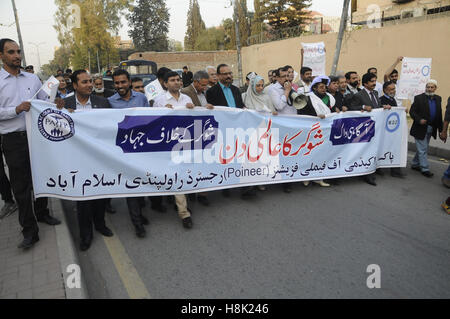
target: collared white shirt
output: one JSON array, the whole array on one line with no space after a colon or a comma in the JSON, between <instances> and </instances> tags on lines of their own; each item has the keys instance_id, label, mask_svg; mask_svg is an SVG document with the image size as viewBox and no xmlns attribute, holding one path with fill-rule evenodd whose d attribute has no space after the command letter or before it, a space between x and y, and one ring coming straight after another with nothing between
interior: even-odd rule
<instances>
[{"instance_id":1,"label":"collared white shirt","mask_svg":"<svg viewBox=\"0 0 450 319\"><path fill-rule=\"evenodd\" d=\"M200 92L200 93L198 92L193 84L191 84L191 85L196 93L202 107L205 107L207 103L207 100L205 95L204 92Z\"/></svg>"},{"instance_id":2,"label":"collared white shirt","mask_svg":"<svg viewBox=\"0 0 450 319\"><path fill-rule=\"evenodd\" d=\"M378 93L379 98L380 97L383 96L384 92L383 94L383 86L380 82L376 82L375 91L379 92Z\"/></svg>"},{"instance_id":3,"label":"collared white shirt","mask_svg":"<svg viewBox=\"0 0 450 319\"><path fill-rule=\"evenodd\" d=\"M278 82L275 82L277 83L273 84L267 88L268 93L276 110L277 110L279 114L297 114L297 110L293 106L289 106L287 103L287 99L286 99L284 87Z\"/></svg>"},{"instance_id":4,"label":"collared white shirt","mask_svg":"<svg viewBox=\"0 0 450 319\"><path fill-rule=\"evenodd\" d=\"M85 111L86 110L90 110L92 109L92 105L90 97L89 98L86 104L84 105L80 102L79 101L76 94L75 93L76 103L76 110L81 110Z\"/></svg>"},{"instance_id":5,"label":"collared white shirt","mask_svg":"<svg viewBox=\"0 0 450 319\"><path fill-rule=\"evenodd\" d=\"M166 107L166 105L170 104L174 108L185 108L188 103L192 103L193 105L191 98L188 96L182 93L180 93L179 100L175 99L169 91L162 93L155 98L155 101L153 107Z\"/></svg>"},{"instance_id":6,"label":"collared white shirt","mask_svg":"<svg viewBox=\"0 0 450 319\"><path fill-rule=\"evenodd\" d=\"M396 94L395 99L398 107L402 107L403 105L402 100L397 97L398 96L397 93ZM397 91L398 93L399 81L398 79L396 85L395 83L396 93Z\"/></svg>"},{"instance_id":7,"label":"collared white shirt","mask_svg":"<svg viewBox=\"0 0 450 319\"><path fill-rule=\"evenodd\" d=\"M39 91L42 86L42 84L37 75L22 71L16 76L12 75L2 68L0 71L0 134L5 134L13 132L17 132L26 131L25 116L25 112L21 112L18 116L16 112L16 107L20 105L21 103L29 100ZM48 98L47 94L42 90L35 98L42 100L47 100Z\"/></svg>"},{"instance_id":8,"label":"collared white shirt","mask_svg":"<svg viewBox=\"0 0 450 319\"><path fill-rule=\"evenodd\" d=\"M307 84L302 80L301 80L298 82L302 85L298 87L297 93L307 95L310 93L311 93L311 91L312 81L309 85Z\"/></svg>"},{"instance_id":9,"label":"collared white shirt","mask_svg":"<svg viewBox=\"0 0 450 319\"><path fill-rule=\"evenodd\" d=\"M358 93L358 88L354 88L354 87L348 84L347 83L347 88L348 92L355 94Z\"/></svg>"}]
</instances>

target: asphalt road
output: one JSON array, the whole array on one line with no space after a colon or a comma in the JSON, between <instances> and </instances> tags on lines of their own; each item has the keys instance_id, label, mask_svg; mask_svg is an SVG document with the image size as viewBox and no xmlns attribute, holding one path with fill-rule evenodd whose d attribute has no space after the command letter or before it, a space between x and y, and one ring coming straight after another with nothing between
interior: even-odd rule
<instances>
[{"instance_id":1,"label":"asphalt road","mask_svg":"<svg viewBox=\"0 0 450 319\"><path fill-rule=\"evenodd\" d=\"M338 186L323 189L316 185L306 188L301 184L296 184L291 194L283 193L280 185L270 186L267 192L258 192L257 199L245 201L240 198L238 190L233 190L231 199L223 197L220 191L209 194L212 205L206 208L197 203L189 203L193 211L194 229L184 229L172 205L168 205L168 212L163 214L152 211L148 200L144 215L150 219L147 238L139 239L135 236L124 199L114 199L113 204L118 211L115 215L108 215L107 224L113 228L115 235L112 239L105 239L96 232L92 246L86 253L79 252L81 267L91 298L339 298L450 298L450 216L439 206L450 193L439 181L448 164L433 158L431 162L431 169L436 175L430 180L409 168L403 169L407 176L403 179L393 178L388 174L377 177L378 187L373 187L356 178L342 180ZM366 284L368 275L367 267L372 264L380 265L381 273L381 288L369 289ZM65 201L64 206L77 247L79 242L74 203Z\"/></svg>"}]
</instances>

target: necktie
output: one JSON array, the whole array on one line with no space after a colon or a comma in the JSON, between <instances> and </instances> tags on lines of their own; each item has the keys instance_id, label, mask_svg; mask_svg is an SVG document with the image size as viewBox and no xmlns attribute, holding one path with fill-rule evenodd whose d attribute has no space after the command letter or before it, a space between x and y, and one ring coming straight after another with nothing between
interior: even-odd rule
<instances>
[{"instance_id":1,"label":"necktie","mask_svg":"<svg viewBox=\"0 0 450 319\"><path fill-rule=\"evenodd\" d=\"M370 93L372 102L374 108L377 108L378 106L378 104L373 91Z\"/></svg>"}]
</instances>

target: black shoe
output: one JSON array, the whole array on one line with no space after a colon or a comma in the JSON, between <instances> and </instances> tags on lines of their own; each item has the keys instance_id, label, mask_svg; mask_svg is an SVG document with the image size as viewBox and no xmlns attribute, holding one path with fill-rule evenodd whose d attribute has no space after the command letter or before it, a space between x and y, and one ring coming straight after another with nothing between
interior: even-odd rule
<instances>
[{"instance_id":1,"label":"black shoe","mask_svg":"<svg viewBox=\"0 0 450 319\"><path fill-rule=\"evenodd\" d=\"M91 245L92 240L90 239L81 239L80 244L80 249L81 251L85 251L89 249Z\"/></svg>"},{"instance_id":2,"label":"black shoe","mask_svg":"<svg viewBox=\"0 0 450 319\"><path fill-rule=\"evenodd\" d=\"M247 200L255 197L256 195L257 194L253 191L246 191L240 195L243 200Z\"/></svg>"},{"instance_id":3,"label":"black shoe","mask_svg":"<svg viewBox=\"0 0 450 319\"><path fill-rule=\"evenodd\" d=\"M28 249L32 247L35 243L39 241L39 237L38 235L34 235L34 236L24 238L24 239L20 245L17 247L23 249Z\"/></svg>"},{"instance_id":4,"label":"black shoe","mask_svg":"<svg viewBox=\"0 0 450 319\"><path fill-rule=\"evenodd\" d=\"M146 236L146 232L145 228L141 225L135 227L136 231L136 236L139 238L145 238Z\"/></svg>"},{"instance_id":5,"label":"black shoe","mask_svg":"<svg viewBox=\"0 0 450 319\"><path fill-rule=\"evenodd\" d=\"M144 208L146 206L145 197L140 197L139 196L138 201L140 208Z\"/></svg>"},{"instance_id":6,"label":"black shoe","mask_svg":"<svg viewBox=\"0 0 450 319\"><path fill-rule=\"evenodd\" d=\"M228 196L229 198L231 194L229 189L226 189L222 190L222 192L223 196L228 198Z\"/></svg>"},{"instance_id":7,"label":"black shoe","mask_svg":"<svg viewBox=\"0 0 450 319\"><path fill-rule=\"evenodd\" d=\"M210 205L210 201L209 200L206 196L202 195L198 195L198 202L204 206L208 206Z\"/></svg>"},{"instance_id":8,"label":"black shoe","mask_svg":"<svg viewBox=\"0 0 450 319\"><path fill-rule=\"evenodd\" d=\"M143 225L149 225L149 221L145 216L141 215L141 220Z\"/></svg>"},{"instance_id":9,"label":"black shoe","mask_svg":"<svg viewBox=\"0 0 450 319\"><path fill-rule=\"evenodd\" d=\"M110 202L108 202L105 208L105 211L110 214L115 214L116 212L116 211L112 206Z\"/></svg>"},{"instance_id":10,"label":"black shoe","mask_svg":"<svg viewBox=\"0 0 450 319\"><path fill-rule=\"evenodd\" d=\"M411 166L411 169L414 170L421 172L419 171L421 171L420 166Z\"/></svg>"},{"instance_id":11,"label":"black shoe","mask_svg":"<svg viewBox=\"0 0 450 319\"><path fill-rule=\"evenodd\" d=\"M375 178L372 176L367 176L365 177L364 178L365 182L373 186L377 186Z\"/></svg>"},{"instance_id":12,"label":"black shoe","mask_svg":"<svg viewBox=\"0 0 450 319\"><path fill-rule=\"evenodd\" d=\"M104 228L100 229L95 229L104 236L107 237L111 237L113 236L113 232L107 227L105 226Z\"/></svg>"},{"instance_id":13,"label":"black shoe","mask_svg":"<svg viewBox=\"0 0 450 319\"><path fill-rule=\"evenodd\" d=\"M167 210L166 206L165 206L161 204L159 205L151 206L152 209L156 211L161 213L165 213Z\"/></svg>"},{"instance_id":14,"label":"black shoe","mask_svg":"<svg viewBox=\"0 0 450 319\"><path fill-rule=\"evenodd\" d=\"M435 175L431 172L429 171L426 171L422 172L422 176L423 175L426 177L430 178L434 176Z\"/></svg>"},{"instance_id":15,"label":"black shoe","mask_svg":"<svg viewBox=\"0 0 450 319\"><path fill-rule=\"evenodd\" d=\"M187 217L182 220L183 226L183 227L187 229L191 229L193 226L192 219L191 217Z\"/></svg>"},{"instance_id":16,"label":"black shoe","mask_svg":"<svg viewBox=\"0 0 450 319\"><path fill-rule=\"evenodd\" d=\"M385 174L381 169L377 169L376 172L376 174L380 176L384 176Z\"/></svg>"},{"instance_id":17,"label":"black shoe","mask_svg":"<svg viewBox=\"0 0 450 319\"><path fill-rule=\"evenodd\" d=\"M290 185L284 185L283 187L283 191L286 193L291 193L292 191L292 186Z\"/></svg>"},{"instance_id":18,"label":"black shoe","mask_svg":"<svg viewBox=\"0 0 450 319\"><path fill-rule=\"evenodd\" d=\"M45 223L52 226L61 224L61 221L49 215L45 215L42 217L37 219L38 223L39 222Z\"/></svg>"},{"instance_id":19,"label":"black shoe","mask_svg":"<svg viewBox=\"0 0 450 319\"><path fill-rule=\"evenodd\" d=\"M400 168L392 168L391 171L391 176L397 178L403 178L404 176L404 175L401 170Z\"/></svg>"}]
</instances>

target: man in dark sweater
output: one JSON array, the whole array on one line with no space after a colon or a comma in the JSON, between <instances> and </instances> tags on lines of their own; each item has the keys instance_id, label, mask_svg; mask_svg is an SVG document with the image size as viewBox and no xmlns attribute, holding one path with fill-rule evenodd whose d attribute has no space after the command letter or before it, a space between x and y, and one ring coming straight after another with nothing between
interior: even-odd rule
<instances>
[{"instance_id":1,"label":"man in dark sweater","mask_svg":"<svg viewBox=\"0 0 450 319\"><path fill-rule=\"evenodd\" d=\"M438 131L440 134L443 130L442 111L441 106L442 98L438 95L434 94L437 88L437 81L430 79L426 85L426 92L414 97L414 101L411 107L410 114L414 121L410 133L415 139L417 151L412 163L411 169L419 171L426 177L430 178L434 175L429 169L428 158L428 150L429 142L432 136L436 139ZM441 135L441 140L444 140Z\"/></svg>"}]
</instances>

